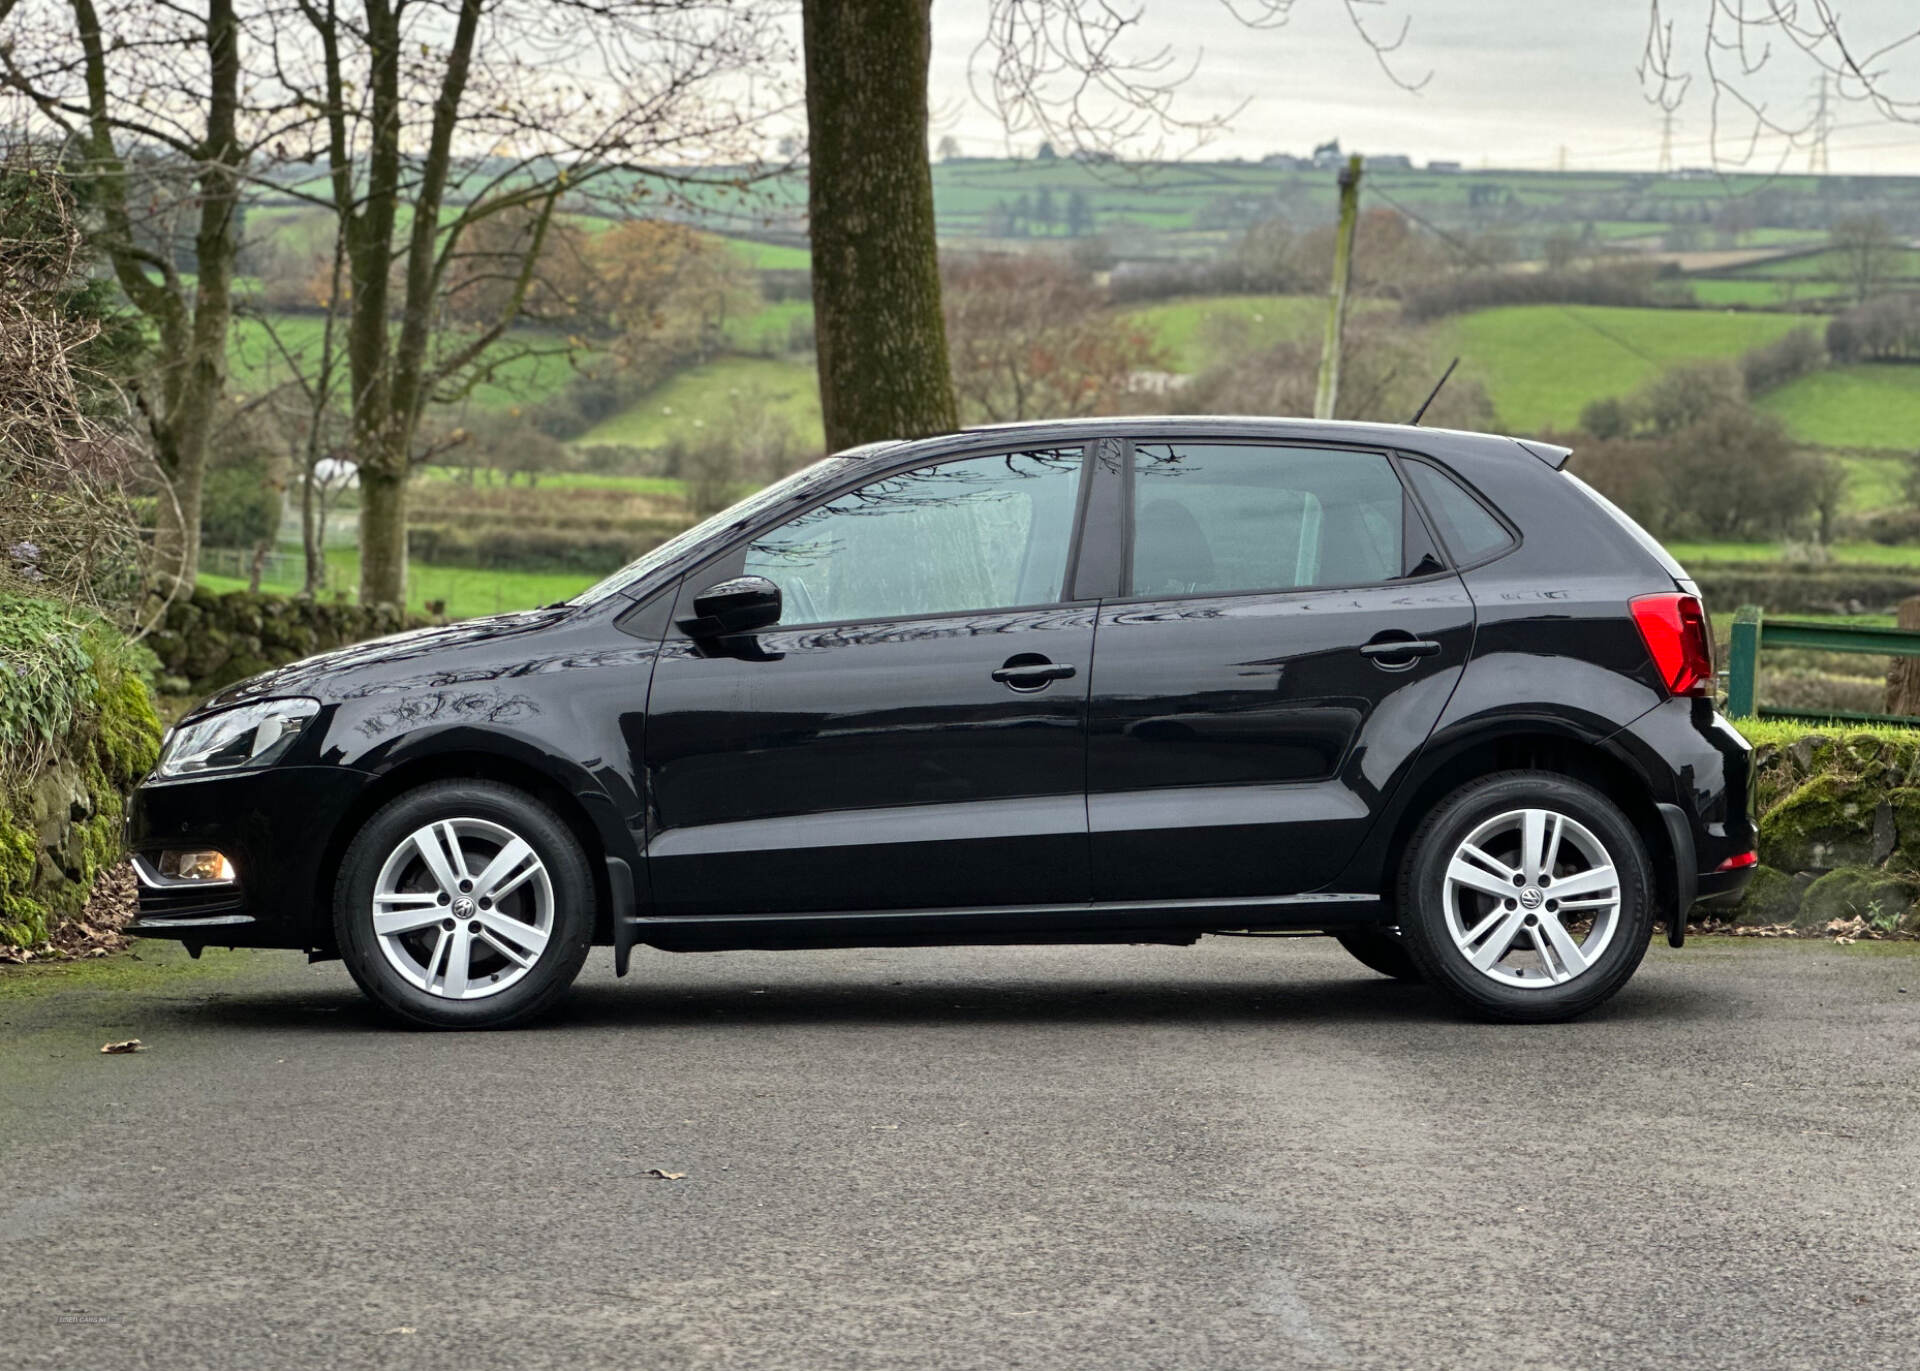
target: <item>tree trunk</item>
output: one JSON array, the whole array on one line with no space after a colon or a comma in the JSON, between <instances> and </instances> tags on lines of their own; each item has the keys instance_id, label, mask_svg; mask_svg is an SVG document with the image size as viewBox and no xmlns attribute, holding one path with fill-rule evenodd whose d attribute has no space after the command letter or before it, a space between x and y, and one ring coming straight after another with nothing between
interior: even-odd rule
<instances>
[{"instance_id":1,"label":"tree trunk","mask_svg":"<svg viewBox=\"0 0 1920 1371\"><path fill-rule=\"evenodd\" d=\"M406 518L405 502L406 480L404 461L397 472L365 461L359 467L361 504L360 527L360 604L369 606L386 602L404 607L407 575Z\"/></svg>"},{"instance_id":2,"label":"tree trunk","mask_svg":"<svg viewBox=\"0 0 1920 1371\"><path fill-rule=\"evenodd\" d=\"M324 529L317 516L315 494L316 477L313 465L310 461L302 479L301 492L301 518L304 572L302 593L307 596L316 596L324 580Z\"/></svg>"},{"instance_id":3,"label":"tree trunk","mask_svg":"<svg viewBox=\"0 0 1920 1371\"><path fill-rule=\"evenodd\" d=\"M958 427L942 317L928 143L927 75L930 52L930 0L802 0L809 130L809 206L819 381L826 440L830 450L879 439L920 437Z\"/></svg>"},{"instance_id":4,"label":"tree trunk","mask_svg":"<svg viewBox=\"0 0 1920 1371\"><path fill-rule=\"evenodd\" d=\"M1893 715L1920 716L1920 658L1902 657L1893 659L1888 675L1885 702L1885 712ZM1920 595L1902 600L1897 609L1897 628L1904 630L1920 630Z\"/></svg>"},{"instance_id":5,"label":"tree trunk","mask_svg":"<svg viewBox=\"0 0 1920 1371\"><path fill-rule=\"evenodd\" d=\"M155 571L168 581L177 578L183 595L191 591L197 574L200 554L200 527L204 473L204 445L198 461L168 463L164 456L166 444L161 443L161 468L171 486L173 500L161 499L156 502Z\"/></svg>"}]
</instances>

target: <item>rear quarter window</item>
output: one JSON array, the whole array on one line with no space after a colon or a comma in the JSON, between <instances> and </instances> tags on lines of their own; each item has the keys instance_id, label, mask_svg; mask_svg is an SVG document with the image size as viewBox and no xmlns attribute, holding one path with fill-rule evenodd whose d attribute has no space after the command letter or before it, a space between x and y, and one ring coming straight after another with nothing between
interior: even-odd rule
<instances>
[{"instance_id":1,"label":"rear quarter window","mask_svg":"<svg viewBox=\"0 0 1920 1371\"><path fill-rule=\"evenodd\" d=\"M1510 531L1480 500L1447 474L1423 461L1405 463L1407 476L1435 524L1440 537L1458 567L1483 562L1512 546L1515 540Z\"/></svg>"}]
</instances>

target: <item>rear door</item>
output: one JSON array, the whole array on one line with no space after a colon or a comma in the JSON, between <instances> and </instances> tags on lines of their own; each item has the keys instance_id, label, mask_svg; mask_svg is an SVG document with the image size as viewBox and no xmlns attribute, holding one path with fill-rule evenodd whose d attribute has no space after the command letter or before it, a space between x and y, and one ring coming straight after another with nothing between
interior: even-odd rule
<instances>
[{"instance_id":1,"label":"rear door","mask_svg":"<svg viewBox=\"0 0 1920 1371\"><path fill-rule=\"evenodd\" d=\"M1119 506L1125 511L1120 597L1102 603L1097 626L1089 716L1088 813L1096 901L1274 896L1309 892L1331 880L1354 852L1395 781L1431 732L1469 654L1475 615L1459 576L1446 567L1391 458L1381 451L1213 440L1138 442L1120 468Z\"/></svg>"}]
</instances>

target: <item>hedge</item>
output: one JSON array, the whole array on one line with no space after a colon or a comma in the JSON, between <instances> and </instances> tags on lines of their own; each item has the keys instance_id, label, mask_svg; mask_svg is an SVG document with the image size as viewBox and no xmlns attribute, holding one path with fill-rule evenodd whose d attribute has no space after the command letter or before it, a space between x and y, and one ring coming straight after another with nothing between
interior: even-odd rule
<instances>
[{"instance_id":1,"label":"hedge","mask_svg":"<svg viewBox=\"0 0 1920 1371\"><path fill-rule=\"evenodd\" d=\"M1719 564L1689 569L1711 610L1718 615L1730 615L1741 605L1756 604L1773 613L1889 613L1903 599L1920 592L1920 576L1882 568L1850 567L1789 567L1762 563L1758 564Z\"/></svg>"},{"instance_id":2,"label":"hedge","mask_svg":"<svg viewBox=\"0 0 1920 1371\"><path fill-rule=\"evenodd\" d=\"M98 871L119 859L126 793L156 762L161 731L149 690L154 658L97 618L53 602L0 593L0 945L29 946L46 939L54 923L83 909Z\"/></svg>"}]
</instances>

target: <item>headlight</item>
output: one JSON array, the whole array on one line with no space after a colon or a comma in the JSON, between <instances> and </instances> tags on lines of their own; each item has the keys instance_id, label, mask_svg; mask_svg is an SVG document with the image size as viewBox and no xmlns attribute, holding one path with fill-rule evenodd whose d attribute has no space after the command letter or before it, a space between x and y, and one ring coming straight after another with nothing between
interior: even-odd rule
<instances>
[{"instance_id":1,"label":"headlight","mask_svg":"<svg viewBox=\"0 0 1920 1371\"><path fill-rule=\"evenodd\" d=\"M157 776L172 777L268 765L282 755L320 708L319 701L300 697L264 701L231 709L178 726L167 735L156 771Z\"/></svg>"}]
</instances>

